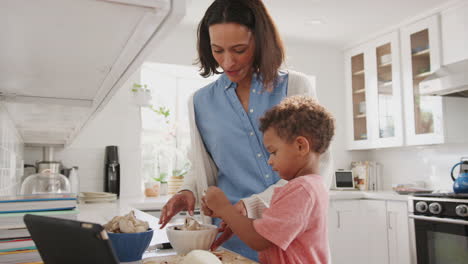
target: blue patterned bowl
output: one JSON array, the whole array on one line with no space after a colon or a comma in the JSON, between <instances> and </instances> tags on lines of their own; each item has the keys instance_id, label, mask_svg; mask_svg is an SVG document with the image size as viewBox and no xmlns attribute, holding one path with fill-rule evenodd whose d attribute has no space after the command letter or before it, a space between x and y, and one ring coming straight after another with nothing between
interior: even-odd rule
<instances>
[{"instance_id":1,"label":"blue patterned bowl","mask_svg":"<svg viewBox=\"0 0 468 264\"><path fill-rule=\"evenodd\" d=\"M135 233L108 233L109 238L112 244L114 250L120 262L129 262L141 260L144 253L148 247L152 239L153 235L153 229L149 229L145 232Z\"/></svg>"}]
</instances>

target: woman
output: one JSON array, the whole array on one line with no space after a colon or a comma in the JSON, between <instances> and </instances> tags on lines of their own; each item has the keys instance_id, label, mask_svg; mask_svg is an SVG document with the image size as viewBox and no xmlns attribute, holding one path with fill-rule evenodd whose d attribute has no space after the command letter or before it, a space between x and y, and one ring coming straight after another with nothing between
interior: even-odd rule
<instances>
[{"instance_id":1,"label":"woman","mask_svg":"<svg viewBox=\"0 0 468 264\"><path fill-rule=\"evenodd\" d=\"M258 217L262 209L268 207L274 187L286 184L268 164L268 153L262 143L262 134L259 130L259 118L267 110L281 101L286 95L305 94L315 96L315 91L305 75L289 71L278 70L284 60L284 49L281 39L269 14L261 0L215 0L207 10L198 28L198 51L201 75L205 77L215 74L222 74L217 80L196 92L189 103L189 107L192 132L190 158L192 165L190 172L185 178L181 191L170 199L163 209L159 223L164 227L173 216L182 210L188 210L191 215L207 187L215 184L225 192L231 203L237 203L236 208L251 218ZM252 259L257 259L257 254L241 242L238 238L234 237L222 246ZM325 175L328 186L331 180L331 164L329 152L325 152L321 160L321 175ZM230 229L226 230L215 243L215 247L230 237ZM216 218L214 223L220 223Z\"/></svg>"}]
</instances>

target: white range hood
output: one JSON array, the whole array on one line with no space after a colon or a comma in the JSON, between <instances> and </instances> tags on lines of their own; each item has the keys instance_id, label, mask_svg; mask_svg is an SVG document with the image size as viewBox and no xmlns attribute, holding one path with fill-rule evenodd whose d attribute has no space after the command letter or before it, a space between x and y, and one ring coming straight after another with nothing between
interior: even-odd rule
<instances>
[{"instance_id":1,"label":"white range hood","mask_svg":"<svg viewBox=\"0 0 468 264\"><path fill-rule=\"evenodd\" d=\"M461 61L443 66L428 77L419 84L419 90L421 95L436 95L458 97L468 97L468 60Z\"/></svg>"},{"instance_id":2,"label":"white range hood","mask_svg":"<svg viewBox=\"0 0 468 264\"><path fill-rule=\"evenodd\" d=\"M180 22L185 13L185 0L1 0L0 8L0 99L14 122L26 145L69 145L80 131L106 104L118 89L154 50L165 36Z\"/></svg>"}]
</instances>

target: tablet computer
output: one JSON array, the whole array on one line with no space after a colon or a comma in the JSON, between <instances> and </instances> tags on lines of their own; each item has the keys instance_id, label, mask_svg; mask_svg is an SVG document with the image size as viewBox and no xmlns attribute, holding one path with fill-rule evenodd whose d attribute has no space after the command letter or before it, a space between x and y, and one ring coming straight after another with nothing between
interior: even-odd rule
<instances>
[{"instance_id":1,"label":"tablet computer","mask_svg":"<svg viewBox=\"0 0 468 264\"><path fill-rule=\"evenodd\" d=\"M354 190L355 186L353 174L351 170L336 170L335 173L334 182L335 180L335 188L339 190Z\"/></svg>"},{"instance_id":2,"label":"tablet computer","mask_svg":"<svg viewBox=\"0 0 468 264\"><path fill-rule=\"evenodd\" d=\"M64 264L103 263L118 264L119 262L117 257L108 238L107 233L101 225L93 223L37 215L25 214L24 221L29 232L37 248L44 263L51 264Z\"/></svg>"}]
</instances>

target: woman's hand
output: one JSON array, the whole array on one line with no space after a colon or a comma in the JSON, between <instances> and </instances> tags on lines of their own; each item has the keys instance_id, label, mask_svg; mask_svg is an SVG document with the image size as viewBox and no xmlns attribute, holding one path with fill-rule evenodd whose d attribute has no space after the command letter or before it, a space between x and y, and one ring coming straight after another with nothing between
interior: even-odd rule
<instances>
[{"instance_id":1,"label":"woman's hand","mask_svg":"<svg viewBox=\"0 0 468 264\"><path fill-rule=\"evenodd\" d=\"M232 230L229 227L224 221L222 221L219 228L218 229L218 233L222 233L213 243L210 248L210 250L214 251L215 250L225 242L231 238L233 234ZM247 211L245 207L245 205L242 200L238 201L234 206L237 211L241 214L245 216L247 215Z\"/></svg>"},{"instance_id":2,"label":"woman's hand","mask_svg":"<svg viewBox=\"0 0 468 264\"><path fill-rule=\"evenodd\" d=\"M187 210L190 215L193 216L195 203L195 196L191 191L185 190L174 195L166 204L162 209L159 224L161 225L160 229L164 228L168 222L172 219L172 217L178 213L183 210Z\"/></svg>"}]
</instances>

